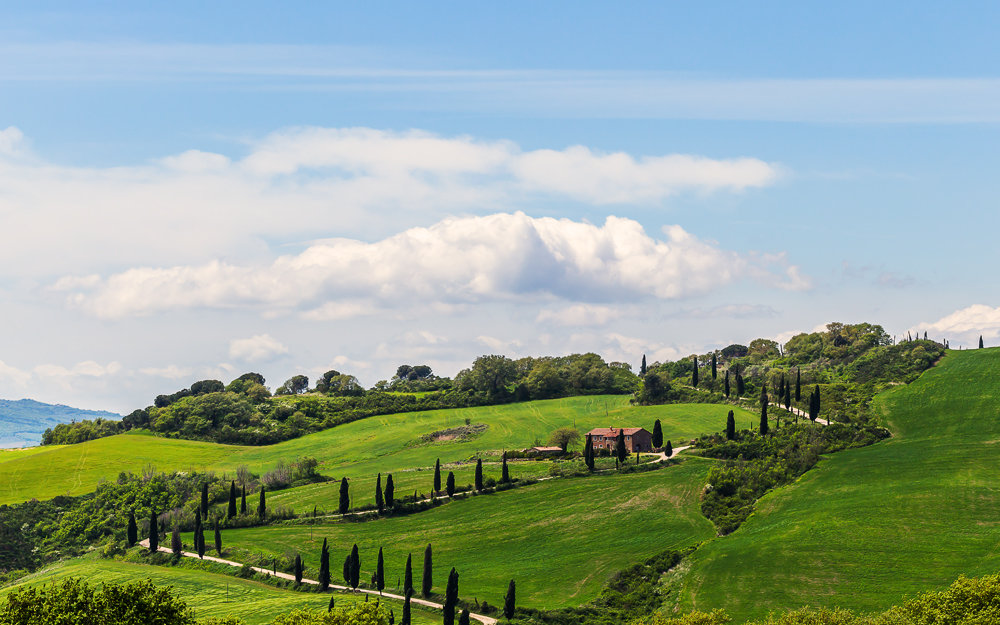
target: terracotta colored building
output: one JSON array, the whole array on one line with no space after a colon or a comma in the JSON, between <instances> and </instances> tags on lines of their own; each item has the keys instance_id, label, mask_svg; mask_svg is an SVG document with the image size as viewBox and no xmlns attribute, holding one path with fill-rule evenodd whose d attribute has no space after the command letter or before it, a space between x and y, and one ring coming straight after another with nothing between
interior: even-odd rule
<instances>
[{"instance_id":1,"label":"terracotta colored building","mask_svg":"<svg viewBox=\"0 0 1000 625\"><path fill-rule=\"evenodd\" d=\"M587 433L592 437L593 447L595 451L603 449L613 451L619 432L624 432L625 447L630 453L641 452L652 452L652 434L643 428L596 428Z\"/></svg>"}]
</instances>

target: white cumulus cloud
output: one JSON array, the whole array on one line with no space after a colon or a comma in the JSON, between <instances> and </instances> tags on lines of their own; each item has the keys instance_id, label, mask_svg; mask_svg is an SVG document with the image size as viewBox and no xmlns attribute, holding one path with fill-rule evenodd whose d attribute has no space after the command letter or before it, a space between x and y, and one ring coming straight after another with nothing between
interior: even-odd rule
<instances>
[{"instance_id":1,"label":"white cumulus cloud","mask_svg":"<svg viewBox=\"0 0 1000 625\"><path fill-rule=\"evenodd\" d=\"M935 321L917 324L912 330L922 335L924 331L928 332L929 337L936 340L947 339L957 347L962 341L968 346L977 341L979 336L986 338L995 338L1000 337L1000 307L994 307L982 304L976 304L958 310Z\"/></svg>"},{"instance_id":2,"label":"white cumulus cloud","mask_svg":"<svg viewBox=\"0 0 1000 625\"><path fill-rule=\"evenodd\" d=\"M780 255L749 255L723 250L675 226L666 227L662 238L651 236L634 220L610 216L602 226L562 219L536 218L517 213L447 219L429 228L414 228L374 243L338 238L311 246L299 254L279 257L270 265L256 266L214 261L200 265L131 269L111 276L92 286L71 291L69 301L101 317L114 318L178 309L251 307L266 310L304 310L317 319L349 314L353 308L340 309L337 302L370 301L389 309L411 301L457 303L548 297L575 302L599 302L624 297L679 298L707 292L740 280L751 280L776 288L805 288L809 283Z\"/></svg>"},{"instance_id":3,"label":"white cumulus cloud","mask_svg":"<svg viewBox=\"0 0 1000 625\"><path fill-rule=\"evenodd\" d=\"M254 363L265 362L288 353L288 348L268 334L260 334L247 338L235 339L230 342L229 353L230 357L236 360Z\"/></svg>"}]
</instances>

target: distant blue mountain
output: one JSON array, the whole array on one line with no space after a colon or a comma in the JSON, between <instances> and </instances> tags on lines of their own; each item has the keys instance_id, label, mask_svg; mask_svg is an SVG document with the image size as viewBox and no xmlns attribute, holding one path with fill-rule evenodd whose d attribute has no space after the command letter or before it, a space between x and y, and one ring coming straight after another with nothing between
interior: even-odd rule
<instances>
[{"instance_id":1,"label":"distant blue mountain","mask_svg":"<svg viewBox=\"0 0 1000 625\"><path fill-rule=\"evenodd\" d=\"M13 400L0 400L0 448L24 447L38 445L45 430L61 423L67 423L76 420L103 418L113 420L121 420L121 415L109 412L79 409L63 405L52 405L29 399Z\"/></svg>"}]
</instances>

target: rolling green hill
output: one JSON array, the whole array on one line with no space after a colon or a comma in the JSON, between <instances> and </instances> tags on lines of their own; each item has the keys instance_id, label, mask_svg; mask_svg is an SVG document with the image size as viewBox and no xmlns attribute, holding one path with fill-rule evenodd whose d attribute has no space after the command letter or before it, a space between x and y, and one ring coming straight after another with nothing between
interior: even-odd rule
<instances>
[{"instance_id":1,"label":"rolling green hill","mask_svg":"<svg viewBox=\"0 0 1000 625\"><path fill-rule=\"evenodd\" d=\"M527 447L546 440L550 431L563 426L575 426L584 432L593 427L641 425L649 430L657 417L663 422L664 437L676 442L722 428L727 407L705 404L634 407L622 396L588 396L486 407L407 413L372 417L266 447L245 447L157 437L146 434L127 434L19 454L6 461L0 455L0 504L91 492L101 479L113 479L122 471L140 473L148 465L160 470L200 470L233 471L238 465L247 465L252 471L262 473L280 460L290 461L300 456L313 456L320 461L320 470L327 475L361 478L357 492L373 493L375 474L432 466L437 457L444 462L466 460L477 451ZM489 426L485 433L471 440L421 444L420 436L464 424L466 419ZM409 489L430 489L419 484L419 476L401 476L400 494Z\"/></svg>"},{"instance_id":2,"label":"rolling green hill","mask_svg":"<svg viewBox=\"0 0 1000 625\"><path fill-rule=\"evenodd\" d=\"M941 589L962 574L973 576L1000 571L1000 464L1000 421L997 416L1000 393L1000 349L952 352L915 382L879 395L876 405L895 437L879 445L833 454L794 484L765 495L748 521L732 535L710 542L695 553L681 580L680 608L725 608L738 619L765 616L768 611L800 605L837 606L859 610L876 610L927 590Z\"/></svg>"},{"instance_id":3,"label":"rolling green hill","mask_svg":"<svg viewBox=\"0 0 1000 625\"><path fill-rule=\"evenodd\" d=\"M195 610L197 618L222 617L230 615L241 618L249 625L265 625L279 615L301 608L325 610L330 596L281 589L257 582L217 573L191 568L154 566L121 561L100 559L89 556L55 564L19 580L18 584L0 590L0 601L15 588L51 583L72 577L80 577L90 583L122 583L148 579L158 586L173 586L174 594ZM413 607L412 618L413 625L431 625L440 621L440 616ZM339 594L336 599L338 606L345 606L365 599L351 594ZM402 605L395 604L391 606L399 616Z\"/></svg>"},{"instance_id":4,"label":"rolling green hill","mask_svg":"<svg viewBox=\"0 0 1000 625\"><path fill-rule=\"evenodd\" d=\"M500 605L509 580L516 578L519 605L542 608L578 605L594 598L612 574L644 558L672 548L682 548L714 536L714 527L699 511L699 499L710 461L693 457L680 465L646 473L598 475L585 478L554 480L496 494L479 496L410 516L385 518L365 523L330 523L314 526L270 526L224 531L223 544L241 560L240 550L277 556L300 552L309 565L316 560L324 537L330 539L332 568L336 571L354 542L361 550L363 580L370 575L379 546L385 549L387 585L392 586L401 575L407 552L414 555L415 582L419 585L423 548L431 542L434 555L435 591L441 593L448 570L454 566L460 572L460 596Z\"/></svg>"}]
</instances>

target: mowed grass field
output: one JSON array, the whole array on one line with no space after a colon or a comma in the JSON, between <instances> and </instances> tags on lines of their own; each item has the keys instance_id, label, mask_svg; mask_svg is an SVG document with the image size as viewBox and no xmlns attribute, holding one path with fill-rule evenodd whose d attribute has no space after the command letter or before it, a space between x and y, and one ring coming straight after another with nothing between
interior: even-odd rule
<instances>
[{"instance_id":1,"label":"mowed grass field","mask_svg":"<svg viewBox=\"0 0 1000 625\"><path fill-rule=\"evenodd\" d=\"M734 534L707 544L694 554L689 571L683 576L681 609L725 608L737 619L762 616L771 610L801 606L837 606L865 611L879 610L925 591L941 589L961 575L975 576L1000 572L1000 349L949 352L939 365L910 385L894 389L878 397L877 404L895 438L867 448L832 454L796 483L762 498L754 515Z\"/></svg>"},{"instance_id":2,"label":"mowed grass field","mask_svg":"<svg viewBox=\"0 0 1000 625\"><path fill-rule=\"evenodd\" d=\"M353 544L358 543L362 561L362 579L370 578L380 546L385 550L387 586L394 587L402 575L408 552L413 554L415 583L419 589L425 545L432 544L435 592L441 592L451 566L460 572L460 596L500 605L510 579L516 579L519 605L542 608L578 605L594 598L613 573L665 549L686 547L715 535L713 525L699 512L699 500L711 461L692 457L679 465L640 474L605 474L582 478L556 479L500 493L473 497L417 514L360 523L330 523L313 526L279 526L226 530L223 534L224 548L281 556L300 552L308 567L315 567L324 537L331 542L331 567L336 573Z\"/></svg>"},{"instance_id":3,"label":"mowed grass field","mask_svg":"<svg viewBox=\"0 0 1000 625\"><path fill-rule=\"evenodd\" d=\"M356 478L355 503L361 505L358 493L373 493L376 474L431 467L438 457L443 462L467 460L479 450L523 449L545 440L557 427L574 426L583 433L594 427L640 426L649 429L657 417L662 421L665 438L677 443L724 427L727 406L701 404L642 407L630 406L626 396L590 396L476 408L406 413L372 417L271 446L243 447L157 437L146 434L128 434L77 444L14 454L9 461L0 461L0 503L15 503L32 498L47 499L58 495L90 493L101 480L113 480L121 471L141 472L148 464L161 471L182 470L211 470L231 473L238 465L246 465L254 472L263 473L280 460L288 462L303 455L318 458L321 472L330 476ZM490 426L486 432L473 440L420 444L420 436L466 423L465 419ZM416 476L401 476L400 493L431 490L429 485L421 486ZM751 415L738 411L740 418L751 419Z\"/></svg>"},{"instance_id":4,"label":"mowed grass field","mask_svg":"<svg viewBox=\"0 0 1000 625\"><path fill-rule=\"evenodd\" d=\"M73 577L81 578L90 584L111 583L127 583L149 579L157 586L173 586L173 593L193 609L199 619L232 615L241 618L249 625L263 625L269 623L277 616L301 608L326 611L330 595L280 589L261 583L212 572L183 567L161 567L120 561L97 559L93 555L59 563L41 570L19 581L17 585L0 589L0 602L17 587L49 584ZM412 622L416 625L431 625L440 622L440 616L419 609L414 605L412 611ZM345 593L338 593L336 601L338 606L345 606L364 601L364 597ZM394 610L398 620L402 607L402 603L386 602L387 606Z\"/></svg>"}]
</instances>

